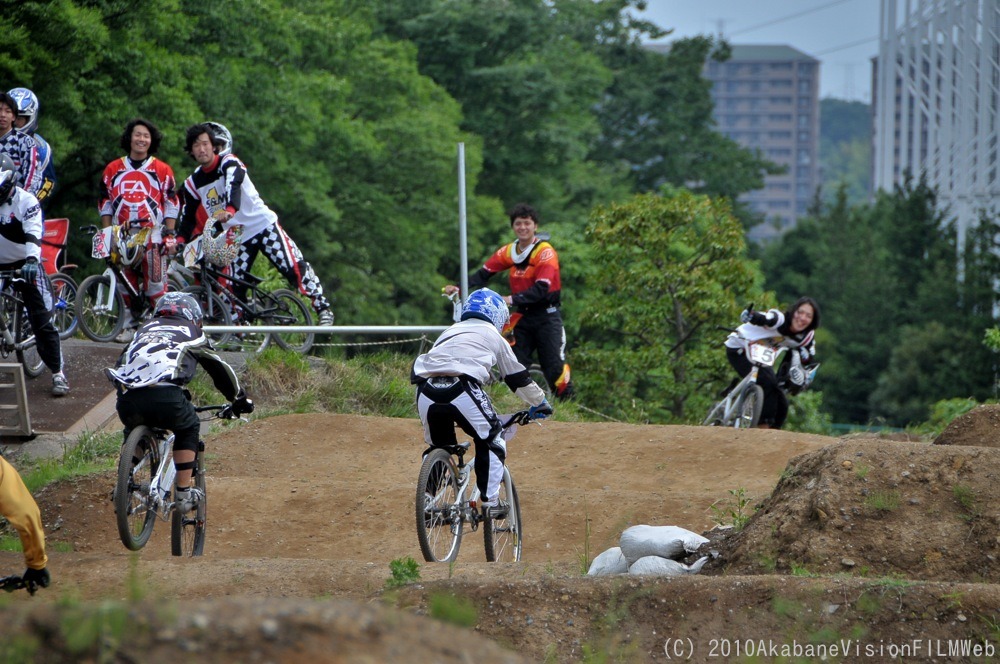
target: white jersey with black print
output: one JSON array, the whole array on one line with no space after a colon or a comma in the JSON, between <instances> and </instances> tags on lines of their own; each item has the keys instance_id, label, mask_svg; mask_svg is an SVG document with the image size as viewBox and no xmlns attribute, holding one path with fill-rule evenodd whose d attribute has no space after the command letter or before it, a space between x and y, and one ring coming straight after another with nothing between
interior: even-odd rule
<instances>
[{"instance_id":1,"label":"white jersey with black print","mask_svg":"<svg viewBox=\"0 0 1000 664\"><path fill-rule=\"evenodd\" d=\"M130 344L122 353L114 369L106 369L107 376L120 387L126 390L160 384L185 385L194 377L198 363L204 368L228 400L233 400L240 391L238 379L230 365L221 359L199 326L183 318L172 316L154 319L139 328Z\"/></svg>"},{"instance_id":2,"label":"white jersey with black print","mask_svg":"<svg viewBox=\"0 0 1000 664\"><path fill-rule=\"evenodd\" d=\"M426 353L419 355L414 362L413 371L415 375L425 379L434 376L467 376L483 384L488 382L491 368L496 364L502 377L526 371L525 367L517 360L509 344L492 323L477 319L469 319L450 326L436 341L433 347ZM545 399L544 391L534 382L529 380L527 385L516 389L515 394L531 406L540 405Z\"/></svg>"},{"instance_id":3,"label":"white jersey with black print","mask_svg":"<svg viewBox=\"0 0 1000 664\"><path fill-rule=\"evenodd\" d=\"M769 345L775 347L779 346L791 349L802 348L809 350L810 354L814 354L814 347L815 331L811 330L805 334L791 335L785 335L777 330L785 323L786 318L784 313L777 309L771 309L766 313L767 325L756 325L749 323L741 324L736 330L728 336L725 342L726 347L736 349L744 348L742 339L753 341L764 341Z\"/></svg>"},{"instance_id":4,"label":"white jersey with black print","mask_svg":"<svg viewBox=\"0 0 1000 664\"><path fill-rule=\"evenodd\" d=\"M246 241L268 229L278 221L277 215L263 202L248 174L244 163L233 154L222 156L215 169L208 172L200 166L183 182L188 203L196 201L201 210L185 208L184 223L197 229L192 238L203 231L202 225L214 217L215 213L228 208L234 211L234 216L222 227L242 226L242 241Z\"/></svg>"},{"instance_id":5,"label":"white jersey with black print","mask_svg":"<svg viewBox=\"0 0 1000 664\"><path fill-rule=\"evenodd\" d=\"M15 186L11 198L5 203L0 204L0 264L18 263L32 257L40 260L41 248L41 239L43 232L43 219L40 205L36 197L20 187Z\"/></svg>"}]
</instances>

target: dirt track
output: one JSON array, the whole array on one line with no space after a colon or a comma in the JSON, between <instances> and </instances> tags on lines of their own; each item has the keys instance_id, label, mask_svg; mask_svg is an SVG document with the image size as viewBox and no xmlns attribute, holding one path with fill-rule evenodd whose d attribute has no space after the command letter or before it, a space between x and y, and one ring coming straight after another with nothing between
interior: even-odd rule
<instances>
[{"instance_id":1,"label":"dirt track","mask_svg":"<svg viewBox=\"0 0 1000 664\"><path fill-rule=\"evenodd\" d=\"M306 413L259 420L209 438L209 534L203 559L174 559L169 556L169 528L161 523L144 551L132 555L118 542L110 500L111 474L45 489L38 496L48 531L54 585L35 598L16 594L6 619L15 626L30 608L35 632L58 631L61 619L44 611L60 598L101 599L157 598L154 603L135 604L118 652L128 659L158 647L156 661L173 661L178 652L162 645L182 633L188 646L214 654L205 661L385 661L377 652L403 652L408 661L518 661L511 651L483 651L467 633L457 650L449 625L340 604L345 600L370 604L389 597L407 613L430 614L435 595L454 594L474 604L476 631L534 661L576 661L596 650L625 661L661 661L665 636L684 635L699 644L700 662L712 637L747 638L779 643L852 637L864 644L952 638L987 638L1000 643L996 551L1000 543L995 505L1000 493L994 470L1000 463L1000 450L961 446L939 447L868 440L840 446L838 439L776 431L739 431L711 428L551 422L524 428L510 447L509 463L521 494L525 527L524 563L485 564L480 533L466 535L457 565L421 565L421 581L392 596L382 594L392 559L420 556L413 525L413 492L423 443L417 420ZM659 580L581 577L583 561L616 544L622 530L632 524L678 525L700 533L713 524L713 503L725 509L737 488L766 505L736 544L722 550L741 566L730 573L718 565L706 574ZM861 564L850 573L816 578L793 578L790 565L843 567L847 552ZM893 490L906 500L892 513L867 509L867 495ZM163 598L175 604L164 633L143 628L146 612L161 616ZM924 534L924 553L887 535L900 528ZM951 496L960 485L988 511L969 510ZM2 553L0 564L13 571L22 567L19 554ZM982 560L974 579L955 564ZM814 506L822 504L833 522L817 521ZM963 548L952 547L955 529L966 539ZM800 542L795 558L782 541ZM842 661L873 661L863 654ZM880 578L880 563L893 572ZM780 480L783 490L768 498Z\"/></svg>"}]
</instances>

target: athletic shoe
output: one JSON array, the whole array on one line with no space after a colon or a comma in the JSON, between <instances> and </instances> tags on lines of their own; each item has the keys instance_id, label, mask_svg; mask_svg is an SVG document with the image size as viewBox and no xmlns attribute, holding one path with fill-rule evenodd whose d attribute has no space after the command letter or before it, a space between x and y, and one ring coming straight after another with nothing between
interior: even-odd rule
<instances>
[{"instance_id":1,"label":"athletic shoe","mask_svg":"<svg viewBox=\"0 0 1000 664\"><path fill-rule=\"evenodd\" d=\"M481 504L485 515L489 516L491 519L500 520L505 519L507 516L510 508L506 502L499 500L494 500L492 501L483 501Z\"/></svg>"},{"instance_id":2,"label":"athletic shoe","mask_svg":"<svg viewBox=\"0 0 1000 664\"><path fill-rule=\"evenodd\" d=\"M318 313L318 326L332 326L334 323L334 316L333 312L329 309L324 309Z\"/></svg>"},{"instance_id":3,"label":"athletic shoe","mask_svg":"<svg viewBox=\"0 0 1000 664\"><path fill-rule=\"evenodd\" d=\"M64 396L71 390L67 380L63 374L54 374L52 381L52 396Z\"/></svg>"},{"instance_id":4,"label":"athletic shoe","mask_svg":"<svg viewBox=\"0 0 1000 664\"><path fill-rule=\"evenodd\" d=\"M176 510L183 514L194 510L198 505L204 496L203 492L197 487L192 487L186 490L176 490L176 500L174 506Z\"/></svg>"},{"instance_id":5,"label":"athletic shoe","mask_svg":"<svg viewBox=\"0 0 1000 664\"><path fill-rule=\"evenodd\" d=\"M135 330L131 327L127 327L122 330L114 339L115 342L120 343L129 343L133 339L135 334Z\"/></svg>"}]
</instances>

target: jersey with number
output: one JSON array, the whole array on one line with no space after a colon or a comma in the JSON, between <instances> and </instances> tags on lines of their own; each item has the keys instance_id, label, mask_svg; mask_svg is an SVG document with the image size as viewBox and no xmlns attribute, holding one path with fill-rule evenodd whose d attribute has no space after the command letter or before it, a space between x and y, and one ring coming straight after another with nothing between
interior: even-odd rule
<instances>
[{"instance_id":1,"label":"jersey with number","mask_svg":"<svg viewBox=\"0 0 1000 664\"><path fill-rule=\"evenodd\" d=\"M110 216L115 224L158 227L167 218L177 219L179 208L174 174L170 166L154 157L150 157L139 163L125 156L108 164L104 171L101 183L101 195L98 212L103 216Z\"/></svg>"},{"instance_id":2,"label":"jersey with number","mask_svg":"<svg viewBox=\"0 0 1000 664\"><path fill-rule=\"evenodd\" d=\"M43 220L40 205L36 197L19 187L14 187L11 198L5 203L0 204L0 264L16 263L31 257L39 259L41 252L41 239L43 231Z\"/></svg>"},{"instance_id":3,"label":"jersey with number","mask_svg":"<svg viewBox=\"0 0 1000 664\"><path fill-rule=\"evenodd\" d=\"M37 195L42 185L42 173L38 163L38 153L36 141L29 135L12 129L0 139L0 154L7 154L14 162L18 175L18 185L33 195Z\"/></svg>"},{"instance_id":4,"label":"jersey with number","mask_svg":"<svg viewBox=\"0 0 1000 664\"><path fill-rule=\"evenodd\" d=\"M242 242L246 242L278 222L277 215L263 202L250 178L243 162L234 155L230 154L217 159L206 167L200 166L184 181L182 196L184 209L179 233L187 242L203 234L206 221L224 209L234 216L222 226L226 229L235 226L243 226Z\"/></svg>"},{"instance_id":5,"label":"jersey with number","mask_svg":"<svg viewBox=\"0 0 1000 664\"><path fill-rule=\"evenodd\" d=\"M160 384L185 385L193 379L199 363L203 366L220 392L231 402L241 390L235 371L217 353L198 325L179 317L171 316L154 319L139 328L128 347L124 350L113 369L106 369L107 376L122 389L131 389Z\"/></svg>"}]
</instances>

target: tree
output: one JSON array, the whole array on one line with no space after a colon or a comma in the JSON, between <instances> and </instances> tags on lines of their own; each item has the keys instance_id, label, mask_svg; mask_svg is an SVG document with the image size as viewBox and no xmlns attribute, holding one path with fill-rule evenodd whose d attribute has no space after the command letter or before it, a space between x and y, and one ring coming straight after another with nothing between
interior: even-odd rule
<instances>
[{"instance_id":1,"label":"tree","mask_svg":"<svg viewBox=\"0 0 1000 664\"><path fill-rule=\"evenodd\" d=\"M730 325L747 299L761 302L761 273L747 257L742 228L725 202L685 191L665 189L663 195L641 194L624 203L599 207L592 213L586 239L594 247L591 285L580 324L585 340L573 355L576 381L585 402L598 404L620 416L681 422L696 419L706 410L728 369L717 325Z\"/></svg>"}]
</instances>

